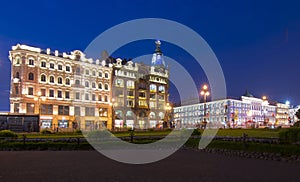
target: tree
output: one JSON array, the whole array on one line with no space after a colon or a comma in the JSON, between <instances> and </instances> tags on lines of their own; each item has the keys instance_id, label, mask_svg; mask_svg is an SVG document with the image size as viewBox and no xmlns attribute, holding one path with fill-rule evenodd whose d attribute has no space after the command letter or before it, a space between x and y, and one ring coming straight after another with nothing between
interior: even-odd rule
<instances>
[{"instance_id":1,"label":"tree","mask_svg":"<svg viewBox=\"0 0 300 182\"><path fill-rule=\"evenodd\" d=\"M300 118L300 110L299 108L295 114L298 119L299 122Z\"/></svg>"}]
</instances>

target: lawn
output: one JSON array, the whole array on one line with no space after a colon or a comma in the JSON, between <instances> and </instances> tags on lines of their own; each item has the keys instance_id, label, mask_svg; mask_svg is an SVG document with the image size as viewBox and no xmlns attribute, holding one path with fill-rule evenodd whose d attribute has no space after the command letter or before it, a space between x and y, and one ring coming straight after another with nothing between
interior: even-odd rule
<instances>
[{"instance_id":1,"label":"lawn","mask_svg":"<svg viewBox=\"0 0 300 182\"><path fill-rule=\"evenodd\" d=\"M217 136L227 136L238 137L243 136L244 133L248 135L248 137L269 138L274 138L279 137L279 132L287 129L220 129L217 134ZM79 133L57 133L51 134L31 133L24 133L27 139L28 138L74 138L83 137L83 135ZM134 134L136 136L164 136L170 133L172 131L170 130L160 130L154 131L150 130L152 131L135 131ZM130 136L130 132L126 131L124 132L113 132L114 135L118 137L123 137ZM18 133L18 137L21 138L23 137L23 134L19 134ZM201 130L201 133L203 133L203 130Z\"/></svg>"}]
</instances>

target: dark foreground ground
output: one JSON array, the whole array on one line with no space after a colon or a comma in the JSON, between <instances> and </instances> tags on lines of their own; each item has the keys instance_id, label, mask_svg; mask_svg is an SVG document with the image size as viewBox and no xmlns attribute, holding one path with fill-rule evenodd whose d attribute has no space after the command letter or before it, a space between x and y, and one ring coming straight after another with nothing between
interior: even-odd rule
<instances>
[{"instance_id":1,"label":"dark foreground ground","mask_svg":"<svg viewBox=\"0 0 300 182\"><path fill-rule=\"evenodd\" d=\"M10 182L11 181L182 181L186 182L191 181L272 181L283 181L290 182L295 181L300 181L300 165L291 163L234 157L227 156L219 154L213 154L197 151L181 149L168 158L155 163L144 165L130 165L116 162L107 158L95 151L10 151L0 152L0 181Z\"/></svg>"}]
</instances>

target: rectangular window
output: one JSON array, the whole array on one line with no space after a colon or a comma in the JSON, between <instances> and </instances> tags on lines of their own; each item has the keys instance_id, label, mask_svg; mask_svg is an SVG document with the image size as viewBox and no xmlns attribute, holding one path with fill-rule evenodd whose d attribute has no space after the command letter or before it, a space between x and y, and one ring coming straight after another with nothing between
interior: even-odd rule
<instances>
[{"instance_id":1,"label":"rectangular window","mask_svg":"<svg viewBox=\"0 0 300 182\"><path fill-rule=\"evenodd\" d=\"M80 116L81 112L81 108L79 107L75 107L75 116Z\"/></svg>"},{"instance_id":2,"label":"rectangular window","mask_svg":"<svg viewBox=\"0 0 300 182\"><path fill-rule=\"evenodd\" d=\"M53 113L53 105L51 104L42 104L41 107L41 114L50 115L54 114Z\"/></svg>"},{"instance_id":3,"label":"rectangular window","mask_svg":"<svg viewBox=\"0 0 300 182\"><path fill-rule=\"evenodd\" d=\"M87 92L85 95L85 100L89 100L89 94Z\"/></svg>"},{"instance_id":4,"label":"rectangular window","mask_svg":"<svg viewBox=\"0 0 300 182\"><path fill-rule=\"evenodd\" d=\"M147 102L144 100L139 100L139 106L146 107L147 106Z\"/></svg>"},{"instance_id":5,"label":"rectangular window","mask_svg":"<svg viewBox=\"0 0 300 182\"><path fill-rule=\"evenodd\" d=\"M139 92L139 97L145 98L146 97L145 92Z\"/></svg>"},{"instance_id":6,"label":"rectangular window","mask_svg":"<svg viewBox=\"0 0 300 182\"><path fill-rule=\"evenodd\" d=\"M58 115L69 115L69 106L67 106L59 105L58 108Z\"/></svg>"},{"instance_id":7,"label":"rectangular window","mask_svg":"<svg viewBox=\"0 0 300 182\"><path fill-rule=\"evenodd\" d=\"M99 112L99 116L102 117L107 117L108 113L108 109L106 108L100 108Z\"/></svg>"},{"instance_id":8,"label":"rectangular window","mask_svg":"<svg viewBox=\"0 0 300 182\"><path fill-rule=\"evenodd\" d=\"M15 86L15 94L18 95L19 93L19 86Z\"/></svg>"},{"instance_id":9,"label":"rectangular window","mask_svg":"<svg viewBox=\"0 0 300 182\"><path fill-rule=\"evenodd\" d=\"M77 100L80 100L80 93L78 92L76 92L75 97Z\"/></svg>"},{"instance_id":10,"label":"rectangular window","mask_svg":"<svg viewBox=\"0 0 300 182\"><path fill-rule=\"evenodd\" d=\"M95 108L91 107L86 107L85 110L85 116L95 116Z\"/></svg>"},{"instance_id":11,"label":"rectangular window","mask_svg":"<svg viewBox=\"0 0 300 182\"><path fill-rule=\"evenodd\" d=\"M33 95L33 89L34 88L30 87L28 89L28 95Z\"/></svg>"},{"instance_id":12,"label":"rectangular window","mask_svg":"<svg viewBox=\"0 0 300 182\"><path fill-rule=\"evenodd\" d=\"M54 63L50 63L50 69L54 69Z\"/></svg>"},{"instance_id":13,"label":"rectangular window","mask_svg":"<svg viewBox=\"0 0 300 182\"><path fill-rule=\"evenodd\" d=\"M149 104L150 104L150 108L155 108L156 106L156 102L151 101Z\"/></svg>"},{"instance_id":14,"label":"rectangular window","mask_svg":"<svg viewBox=\"0 0 300 182\"><path fill-rule=\"evenodd\" d=\"M127 100L127 107L133 107L134 105L134 101L132 100Z\"/></svg>"},{"instance_id":15,"label":"rectangular window","mask_svg":"<svg viewBox=\"0 0 300 182\"><path fill-rule=\"evenodd\" d=\"M150 99L156 99L156 94L150 94Z\"/></svg>"},{"instance_id":16,"label":"rectangular window","mask_svg":"<svg viewBox=\"0 0 300 182\"><path fill-rule=\"evenodd\" d=\"M28 113L33 114L34 113L35 105L34 103L27 103L26 106L27 114L30 114Z\"/></svg>"},{"instance_id":17,"label":"rectangular window","mask_svg":"<svg viewBox=\"0 0 300 182\"><path fill-rule=\"evenodd\" d=\"M46 96L46 89L41 89L41 96Z\"/></svg>"},{"instance_id":18,"label":"rectangular window","mask_svg":"<svg viewBox=\"0 0 300 182\"><path fill-rule=\"evenodd\" d=\"M49 92L49 97L54 97L54 90L50 89Z\"/></svg>"},{"instance_id":19,"label":"rectangular window","mask_svg":"<svg viewBox=\"0 0 300 182\"><path fill-rule=\"evenodd\" d=\"M68 91L65 92L65 97L66 99L70 99L70 92Z\"/></svg>"},{"instance_id":20,"label":"rectangular window","mask_svg":"<svg viewBox=\"0 0 300 182\"><path fill-rule=\"evenodd\" d=\"M133 90L129 90L128 92L127 90L127 96L133 97L134 95L134 91Z\"/></svg>"},{"instance_id":21,"label":"rectangular window","mask_svg":"<svg viewBox=\"0 0 300 182\"><path fill-rule=\"evenodd\" d=\"M96 99L96 98L95 94L92 94L92 101L95 101Z\"/></svg>"},{"instance_id":22,"label":"rectangular window","mask_svg":"<svg viewBox=\"0 0 300 182\"><path fill-rule=\"evenodd\" d=\"M14 113L19 113L19 109L20 105L19 103L14 103Z\"/></svg>"},{"instance_id":23,"label":"rectangular window","mask_svg":"<svg viewBox=\"0 0 300 182\"><path fill-rule=\"evenodd\" d=\"M57 92L57 96L58 98L62 98L62 91L58 90Z\"/></svg>"}]
</instances>

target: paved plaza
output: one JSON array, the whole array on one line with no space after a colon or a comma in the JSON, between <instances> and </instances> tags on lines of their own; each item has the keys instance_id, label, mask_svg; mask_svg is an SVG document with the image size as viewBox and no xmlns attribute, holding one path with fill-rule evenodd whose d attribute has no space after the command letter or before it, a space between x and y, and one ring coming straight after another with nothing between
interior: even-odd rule
<instances>
[{"instance_id":1,"label":"paved plaza","mask_svg":"<svg viewBox=\"0 0 300 182\"><path fill-rule=\"evenodd\" d=\"M93 181L186 181L279 181L299 181L300 177L300 165L291 163L251 159L227 156L219 154L213 154L197 151L181 149L168 158L155 163L144 165L130 165L116 162L107 158L95 151L8 151L0 152L0 181Z\"/></svg>"}]
</instances>

